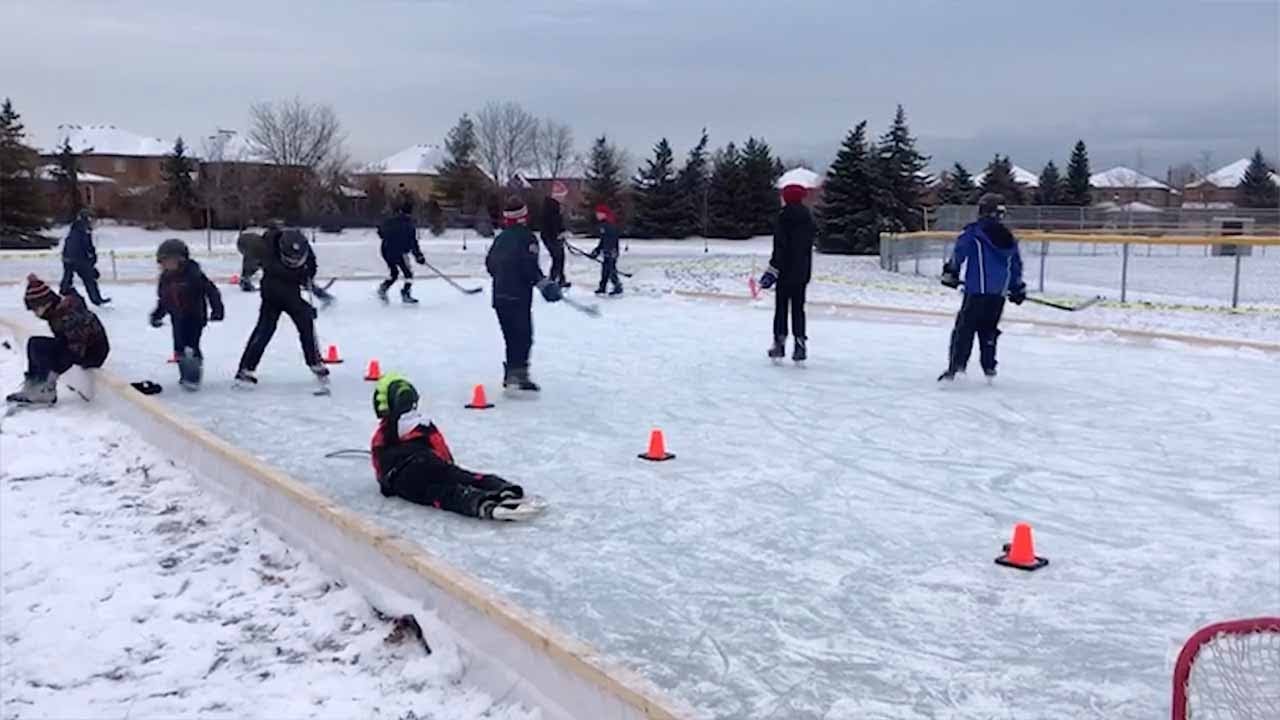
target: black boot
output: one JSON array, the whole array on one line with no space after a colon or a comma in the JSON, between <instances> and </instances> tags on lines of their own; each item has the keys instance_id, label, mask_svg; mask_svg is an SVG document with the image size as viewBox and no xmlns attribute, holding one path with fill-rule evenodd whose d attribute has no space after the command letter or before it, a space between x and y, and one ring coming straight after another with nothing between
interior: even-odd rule
<instances>
[{"instance_id":1,"label":"black boot","mask_svg":"<svg viewBox=\"0 0 1280 720\"><path fill-rule=\"evenodd\" d=\"M776 360L784 358L786 354L785 349L785 344L786 336L784 335L774 336L774 340L773 344L768 351L768 357Z\"/></svg>"},{"instance_id":2,"label":"black boot","mask_svg":"<svg viewBox=\"0 0 1280 720\"><path fill-rule=\"evenodd\" d=\"M411 283L406 282L402 287L400 294L401 295L402 303L407 304L417 304L418 300L411 295L411 290L412 286Z\"/></svg>"},{"instance_id":3,"label":"black boot","mask_svg":"<svg viewBox=\"0 0 1280 720\"><path fill-rule=\"evenodd\" d=\"M807 360L807 338L801 337L796 337L794 344L794 348L792 358L795 363L803 362Z\"/></svg>"},{"instance_id":4,"label":"black boot","mask_svg":"<svg viewBox=\"0 0 1280 720\"><path fill-rule=\"evenodd\" d=\"M384 304L388 302L387 294L389 289L394 282L390 280L386 280L379 284L377 292L378 297Z\"/></svg>"},{"instance_id":5,"label":"black boot","mask_svg":"<svg viewBox=\"0 0 1280 720\"><path fill-rule=\"evenodd\" d=\"M540 392L540 386L533 382L529 375L529 368L525 366L521 367L512 368L511 372L514 377L517 389L528 392Z\"/></svg>"}]
</instances>

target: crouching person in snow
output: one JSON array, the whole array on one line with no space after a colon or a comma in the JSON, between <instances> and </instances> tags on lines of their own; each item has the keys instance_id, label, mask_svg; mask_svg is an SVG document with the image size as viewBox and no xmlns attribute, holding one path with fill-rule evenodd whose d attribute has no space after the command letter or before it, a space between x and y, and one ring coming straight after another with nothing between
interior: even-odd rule
<instances>
[{"instance_id":1,"label":"crouching person in snow","mask_svg":"<svg viewBox=\"0 0 1280 720\"><path fill-rule=\"evenodd\" d=\"M1004 196L990 192L979 199L979 220L965 227L957 240L951 257L944 265L941 281L943 285L954 288L961 284L960 273L964 272L964 298L951 336L948 368L937 380L953 380L957 373L964 372L971 354L975 333L979 341L980 363L985 375L990 378L996 376L998 328L1007 295L1009 301L1020 305L1027 297L1022 275L1023 268L1017 240L1002 222L1005 213Z\"/></svg>"},{"instance_id":2,"label":"crouching person in snow","mask_svg":"<svg viewBox=\"0 0 1280 720\"><path fill-rule=\"evenodd\" d=\"M809 209L803 204L808 189L796 183L782 188L783 207L777 219L769 268L760 279L760 286L766 289L777 285L775 312L773 326L774 342L767 355L776 360L786 357L785 343L788 333L788 315L794 332L793 360L798 363L807 360L807 336L805 306L807 286L811 280L813 247L816 235L816 225Z\"/></svg>"},{"instance_id":3,"label":"crouching person in snow","mask_svg":"<svg viewBox=\"0 0 1280 720\"><path fill-rule=\"evenodd\" d=\"M379 421L371 443L372 464L383 497L395 497L472 517L488 519L517 519L525 496L522 488L497 476L471 472L456 465L443 435L431 421L421 417L418 412L419 394L406 378L395 373L384 376L378 383L373 394L374 411Z\"/></svg>"},{"instance_id":4,"label":"crouching person in snow","mask_svg":"<svg viewBox=\"0 0 1280 720\"><path fill-rule=\"evenodd\" d=\"M158 304L149 317L152 327L161 327L165 315L169 316L172 327L174 352L179 365L180 383L187 390L197 390L201 381L203 357L200 345L202 333L208 322L221 322L224 318L224 308L220 292L204 273L198 263L190 258L189 247L179 239L166 239L157 249L157 261L161 269L157 290Z\"/></svg>"},{"instance_id":5,"label":"crouching person in snow","mask_svg":"<svg viewBox=\"0 0 1280 720\"><path fill-rule=\"evenodd\" d=\"M88 369L101 367L109 354L109 344L105 330L96 315L88 309L84 301L74 288L61 297L35 275L31 273L24 296L24 306L48 323L54 337L36 336L30 337L27 344L28 366L22 389L5 397L8 402L52 405L57 401L56 388L57 378L75 365Z\"/></svg>"}]
</instances>

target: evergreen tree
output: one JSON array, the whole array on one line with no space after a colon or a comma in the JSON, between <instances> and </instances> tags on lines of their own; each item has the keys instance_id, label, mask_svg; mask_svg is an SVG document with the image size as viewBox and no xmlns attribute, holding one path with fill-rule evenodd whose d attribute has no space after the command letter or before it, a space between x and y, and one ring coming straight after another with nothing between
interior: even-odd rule
<instances>
[{"instance_id":1,"label":"evergreen tree","mask_svg":"<svg viewBox=\"0 0 1280 720\"><path fill-rule=\"evenodd\" d=\"M25 129L20 116L14 109L10 100L6 98L0 108L0 232L5 228L18 231L39 230L45 227L41 200L35 181L38 163L38 154L24 143Z\"/></svg>"},{"instance_id":2,"label":"evergreen tree","mask_svg":"<svg viewBox=\"0 0 1280 720\"><path fill-rule=\"evenodd\" d=\"M774 183L781 174L778 169L782 165L773 157L770 146L763 140L750 137L743 147L741 158L742 179L743 185L738 224L752 236L771 234L779 208L778 193Z\"/></svg>"},{"instance_id":3,"label":"evergreen tree","mask_svg":"<svg viewBox=\"0 0 1280 720\"><path fill-rule=\"evenodd\" d=\"M706 231L704 225L708 188L708 159L707 150L710 138L704 127L699 141L689 153L686 160L677 177L682 213L681 221L673 234L679 238L702 234Z\"/></svg>"},{"instance_id":4,"label":"evergreen tree","mask_svg":"<svg viewBox=\"0 0 1280 720\"><path fill-rule=\"evenodd\" d=\"M1280 189L1271 176L1273 171L1266 161L1260 148L1256 148L1239 188L1242 207L1251 208L1269 208L1274 209L1280 206Z\"/></svg>"},{"instance_id":5,"label":"evergreen tree","mask_svg":"<svg viewBox=\"0 0 1280 720\"><path fill-rule=\"evenodd\" d=\"M583 208L587 217L594 218L594 208L601 202L617 212L621 209L623 182L623 171L621 165L621 156L619 150L602 135L594 141L586 169L583 196Z\"/></svg>"},{"instance_id":6,"label":"evergreen tree","mask_svg":"<svg viewBox=\"0 0 1280 720\"><path fill-rule=\"evenodd\" d=\"M69 138L65 138L63 144L59 149L53 170L53 174L58 190L59 200L64 216L68 219L74 217L84 206L83 199L78 182L79 170L78 156L70 145Z\"/></svg>"},{"instance_id":7,"label":"evergreen tree","mask_svg":"<svg viewBox=\"0 0 1280 720\"><path fill-rule=\"evenodd\" d=\"M1004 196L1007 205L1021 205L1025 203L1024 186L1015 179L1012 162L1009 157L996 154L985 170L983 178L979 188L979 196L989 193L998 193Z\"/></svg>"},{"instance_id":8,"label":"evergreen tree","mask_svg":"<svg viewBox=\"0 0 1280 720\"><path fill-rule=\"evenodd\" d=\"M848 133L835 160L829 169L823 188L823 203L818 212L820 230L819 247L822 251L849 254L872 254L878 252L880 224L875 198L877 179L866 137L867 121L862 121Z\"/></svg>"},{"instance_id":9,"label":"evergreen tree","mask_svg":"<svg viewBox=\"0 0 1280 720\"><path fill-rule=\"evenodd\" d=\"M967 205L975 203L977 190L971 174L961 163L957 162L949 173L945 174L939 196L940 204L949 205Z\"/></svg>"},{"instance_id":10,"label":"evergreen tree","mask_svg":"<svg viewBox=\"0 0 1280 720\"><path fill-rule=\"evenodd\" d=\"M478 143L474 123L468 114L464 114L446 136L445 147L447 158L437 169L440 179L438 196L447 204L459 209L465 214L474 214L484 206L487 182L475 159Z\"/></svg>"},{"instance_id":11,"label":"evergreen tree","mask_svg":"<svg viewBox=\"0 0 1280 720\"><path fill-rule=\"evenodd\" d=\"M921 198L925 191L924 171L927 166L929 158L918 151L915 138L911 136L903 107L898 104L892 127L881 137L877 154L877 167L882 191L879 195L880 213L887 222L890 229L897 231L917 231L923 228Z\"/></svg>"},{"instance_id":12,"label":"evergreen tree","mask_svg":"<svg viewBox=\"0 0 1280 720\"><path fill-rule=\"evenodd\" d=\"M1044 167L1039 178L1039 187L1035 193L1035 204L1048 206L1061 205L1063 198L1063 181L1054 161L1049 161Z\"/></svg>"},{"instance_id":13,"label":"evergreen tree","mask_svg":"<svg viewBox=\"0 0 1280 720\"><path fill-rule=\"evenodd\" d=\"M686 213L675 169L673 152L667 139L663 137L654 149L654 155L639 172L633 182L634 212L632 231L635 236L644 238L667 237L678 237Z\"/></svg>"},{"instance_id":14,"label":"evergreen tree","mask_svg":"<svg viewBox=\"0 0 1280 720\"><path fill-rule=\"evenodd\" d=\"M186 148L182 138L178 136L171 153L165 159L162 169L162 176L166 185L167 191L161 206L164 211L184 213L190 216L196 209L198 200L191 174L194 169L194 163L190 157L186 155Z\"/></svg>"},{"instance_id":15,"label":"evergreen tree","mask_svg":"<svg viewBox=\"0 0 1280 720\"><path fill-rule=\"evenodd\" d=\"M1092 204L1092 199L1089 180L1091 173L1086 145L1083 140L1079 140L1074 147L1067 170L1067 176L1061 199L1062 204L1072 206L1088 206Z\"/></svg>"},{"instance_id":16,"label":"evergreen tree","mask_svg":"<svg viewBox=\"0 0 1280 720\"><path fill-rule=\"evenodd\" d=\"M746 182L742 155L734 143L730 142L713 156L713 169L709 183L707 204L708 210L707 235L714 238L745 239L751 237L751 229L741 221L747 216L745 196Z\"/></svg>"}]
</instances>

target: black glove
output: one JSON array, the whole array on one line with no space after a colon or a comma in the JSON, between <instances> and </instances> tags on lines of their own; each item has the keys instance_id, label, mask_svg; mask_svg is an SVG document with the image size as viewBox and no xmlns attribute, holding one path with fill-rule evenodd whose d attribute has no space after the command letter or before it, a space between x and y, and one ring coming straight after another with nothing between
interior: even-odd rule
<instances>
[{"instance_id":1,"label":"black glove","mask_svg":"<svg viewBox=\"0 0 1280 720\"><path fill-rule=\"evenodd\" d=\"M558 283L544 281L538 286L545 301L552 303L560 301L563 297L562 291Z\"/></svg>"},{"instance_id":2,"label":"black glove","mask_svg":"<svg viewBox=\"0 0 1280 720\"><path fill-rule=\"evenodd\" d=\"M414 259L417 264L422 265L426 262L424 254L419 251L414 253Z\"/></svg>"},{"instance_id":3,"label":"black glove","mask_svg":"<svg viewBox=\"0 0 1280 720\"><path fill-rule=\"evenodd\" d=\"M1026 288L1025 284L1020 284L1008 291L1008 300L1016 305L1021 305L1026 299Z\"/></svg>"},{"instance_id":4,"label":"black glove","mask_svg":"<svg viewBox=\"0 0 1280 720\"><path fill-rule=\"evenodd\" d=\"M778 277L777 272L771 267L762 275L759 281L759 286L763 289L767 290L771 288L776 284Z\"/></svg>"},{"instance_id":5,"label":"black glove","mask_svg":"<svg viewBox=\"0 0 1280 720\"><path fill-rule=\"evenodd\" d=\"M225 310L222 308L216 308L211 311L210 318L210 322L220 322L224 320L225 314Z\"/></svg>"},{"instance_id":6,"label":"black glove","mask_svg":"<svg viewBox=\"0 0 1280 720\"><path fill-rule=\"evenodd\" d=\"M959 269L949 261L944 264L940 279L941 284L950 288L956 288L960 286Z\"/></svg>"},{"instance_id":7,"label":"black glove","mask_svg":"<svg viewBox=\"0 0 1280 720\"><path fill-rule=\"evenodd\" d=\"M150 314L149 319L150 325L154 328L162 327L164 315L160 312L154 312Z\"/></svg>"}]
</instances>

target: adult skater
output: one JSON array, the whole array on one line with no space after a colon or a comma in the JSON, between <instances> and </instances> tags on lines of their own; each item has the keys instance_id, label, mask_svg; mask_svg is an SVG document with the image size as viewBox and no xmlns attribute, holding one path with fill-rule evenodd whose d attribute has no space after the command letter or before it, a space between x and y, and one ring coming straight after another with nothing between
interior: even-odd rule
<instances>
[{"instance_id":1,"label":"adult skater","mask_svg":"<svg viewBox=\"0 0 1280 720\"><path fill-rule=\"evenodd\" d=\"M72 288L61 297L35 275L29 274L23 300L26 308L48 323L54 336L31 336L27 343L27 368L21 389L5 397L7 401L20 404L51 405L57 402L57 378L75 365L88 369L101 367L109 354L109 344L105 330L97 316L88 308L79 294Z\"/></svg>"},{"instance_id":2,"label":"adult skater","mask_svg":"<svg viewBox=\"0 0 1280 720\"><path fill-rule=\"evenodd\" d=\"M397 206L396 211L384 219L377 230L378 235L381 240L381 255L388 268L389 277L378 286L377 294L382 301L387 303L387 292L403 273L404 279L400 293L402 302L406 304L415 304L419 302L411 295L413 272L407 261L407 256L411 254L419 265L426 263L418 242L416 225L412 215L412 201L406 200Z\"/></svg>"},{"instance_id":3,"label":"adult skater","mask_svg":"<svg viewBox=\"0 0 1280 720\"><path fill-rule=\"evenodd\" d=\"M220 292L204 273L198 263L190 258L189 248L182 240L171 238L162 242L157 249L157 261L161 269L157 290L158 304L149 317L152 327L160 327L166 315L171 319L174 353L178 360L180 384L185 390L198 390L202 377L203 354L200 345L203 332L209 321L222 322L225 312Z\"/></svg>"},{"instance_id":4,"label":"adult skater","mask_svg":"<svg viewBox=\"0 0 1280 720\"><path fill-rule=\"evenodd\" d=\"M619 231L615 214L607 205L601 203L596 206L595 213L598 224L599 243L589 254L590 258L602 260L600 282L595 294L604 295L608 284L612 283L612 289L607 293L612 296L622 295L623 289L617 270L617 265L619 254Z\"/></svg>"},{"instance_id":5,"label":"adult skater","mask_svg":"<svg viewBox=\"0 0 1280 720\"><path fill-rule=\"evenodd\" d=\"M979 217L977 221L966 226L956 241L952 256L944 265L941 283L953 289L961 284L960 273L964 271L964 297L951 335L948 368L937 380L952 381L957 373L964 372L971 354L974 335L978 337L982 370L989 379L996 376L998 328L1006 297L1015 304L1021 304L1027 296L1022 276L1022 262L1016 238L1002 222L1006 210L1003 195L988 192L980 198L978 207Z\"/></svg>"},{"instance_id":6,"label":"adult skater","mask_svg":"<svg viewBox=\"0 0 1280 720\"><path fill-rule=\"evenodd\" d=\"M373 405L378 424L371 442L371 454L373 469L383 497L394 497L476 518L491 519L517 519L525 496L522 488L497 476L473 472L457 466L443 435L433 423L418 413L420 397L413 385L400 374L387 374L378 382L373 395Z\"/></svg>"},{"instance_id":7,"label":"adult skater","mask_svg":"<svg viewBox=\"0 0 1280 720\"><path fill-rule=\"evenodd\" d=\"M498 318L506 346L503 388L534 392L540 391L540 387L529 378L529 360L533 339L532 312L532 289L537 287L547 302L558 302L562 296L560 286L544 277L539 265L537 240L527 226L528 209L518 196L510 196L504 206L503 217L506 227L495 239L486 257L486 267L493 280L492 305Z\"/></svg>"},{"instance_id":8,"label":"adult skater","mask_svg":"<svg viewBox=\"0 0 1280 720\"><path fill-rule=\"evenodd\" d=\"M276 329L281 313L287 314L297 329L305 363L315 376L323 391L327 387L329 371L321 359L315 335L316 309L302 298L301 289L311 286L317 271L316 259L305 237L295 229L280 230L274 229L267 232L268 251L263 260L263 276L260 289L261 303L257 324L252 332L240 361L235 380L241 384L257 384L256 369Z\"/></svg>"},{"instance_id":9,"label":"adult skater","mask_svg":"<svg viewBox=\"0 0 1280 720\"><path fill-rule=\"evenodd\" d=\"M72 224L64 241L62 252L63 276L60 285L61 295L67 295L74 287L74 279L78 275L83 282L90 301L95 305L100 306L110 303L112 299L103 297L100 292L98 281L100 274L96 267L97 255L93 240L92 220L90 212L86 209L81 209Z\"/></svg>"},{"instance_id":10,"label":"adult skater","mask_svg":"<svg viewBox=\"0 0 1280 720\"><path fill-rule=\"evenodd\" d=\"M760 279L760 286L766 289L777 285L773 331L774 342L768 353L769 358L780 359L785 357L789 313L794 334L793 361L800 362L807 360L807 337L805 307L807 286L811 280L813 247L816 236L816 225L809 209L804 204L808 189L798 184L789 184L781 192L784 205L777 218L769 267Z\"/></svg>"},{"instance_id":11,"label":"adult skater","mask_svg":"<svg viewBox=\"0 0 1280 720\"><path fill-rule=\"evenodd\" d=\"M543 203L541 222L541 239L551 258L551 264L547 279L559 284L562 289L572 287L565 277L565 243L564 234L565 230L561 203L567 195L562 188L557 188Z\"/></svg>"}]
</instances>

